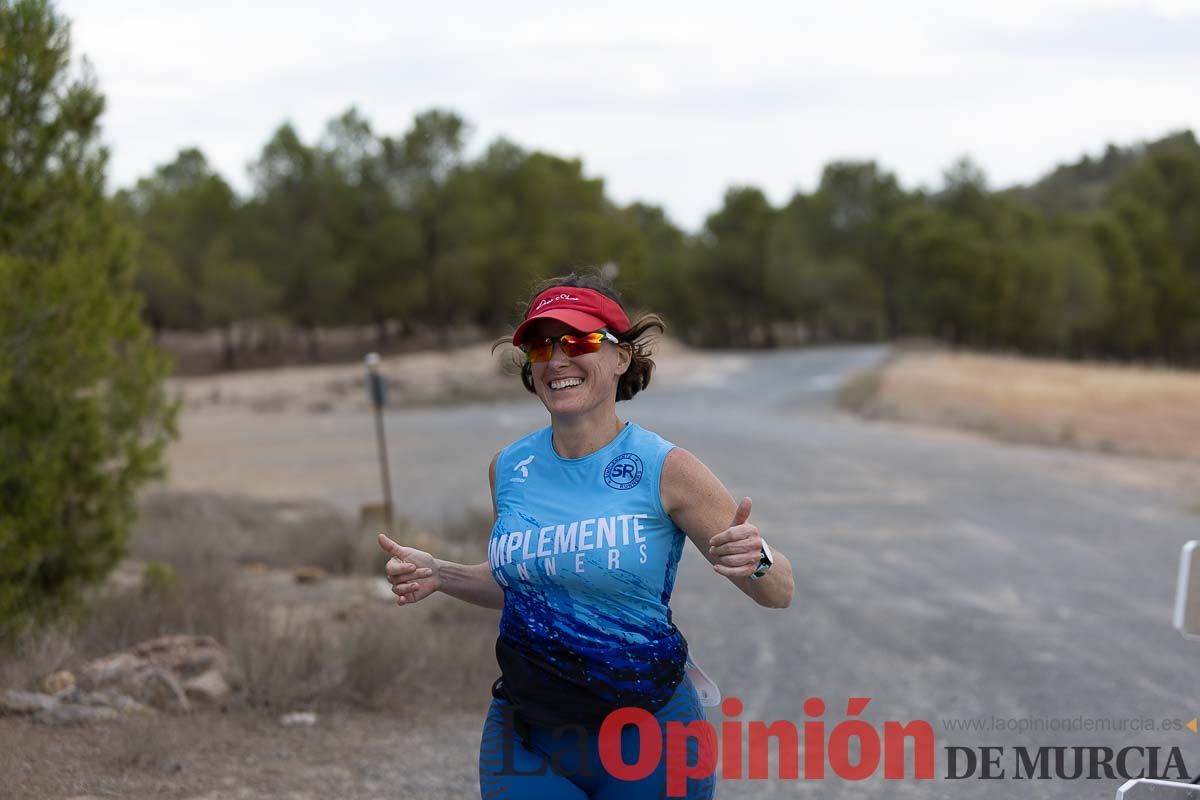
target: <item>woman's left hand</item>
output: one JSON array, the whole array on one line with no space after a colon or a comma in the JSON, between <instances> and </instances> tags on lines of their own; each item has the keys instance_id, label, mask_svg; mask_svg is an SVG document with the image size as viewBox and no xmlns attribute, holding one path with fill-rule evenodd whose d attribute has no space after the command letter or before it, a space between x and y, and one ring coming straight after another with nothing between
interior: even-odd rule
<instances>
[{"instance_id":1,"label":"woman's left hand","mask_svg":"<svg viewBox=\"0 0 1200 800\"><path fill-rule=\"evenodd\" d=\"M747 522L751 509L751 497L743 497L737 508L733 519L729 527L711 538L708 554L715 571L720 574L732 578L749 576L757 570L760 561L762 548L762 539L756 526Z\"/></svg>"}]
</instances>

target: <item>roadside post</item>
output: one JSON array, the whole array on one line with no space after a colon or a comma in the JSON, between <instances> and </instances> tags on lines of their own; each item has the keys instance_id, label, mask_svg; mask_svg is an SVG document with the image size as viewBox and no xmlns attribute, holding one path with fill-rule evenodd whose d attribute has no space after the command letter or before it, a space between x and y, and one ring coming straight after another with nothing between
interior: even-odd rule
<instances>
[{"instance_id":1,"label":"roadside post","mask_svg":"<svg viewBox=\"0 0 1200 800\"><path fill-rule=\"evenodd\" d=\"M374 412L377 447L383 493L385 526L389 537L394 533L393 526L394 510L383 416L383 410L387 403L387 379L378 371L380 356L373 352L366 356L368 390Z\"/></svg>"},{"instance_id":2,"label":"roadside post","mask_svg":"<svg viewBox=\"0 0 1200 800\"><path fill-rule=\"evenodd\" d=\"M1167 781L1148 779L1132 779L1121 786L1118 790L1115 800L1200 800L1200 786Z\"/></svg>"},{"instance_id":3,"label":"roadside post","mask_svg":"<svg viewBox=\"0 0 1200 800\"><path fill-rule=\"evenodd\" d=\"M1193 540L1183 544L1177 579L1173 626L1180 634L1189 639L1200 639L1200 541ZM1117 791L1116 800L1200 800L1200 785L1152 779L1133 779L1122 785ZM1193 718L1188 724L1189 729L1196 733L1197 720Z\"/></svg>"}]
</instances>

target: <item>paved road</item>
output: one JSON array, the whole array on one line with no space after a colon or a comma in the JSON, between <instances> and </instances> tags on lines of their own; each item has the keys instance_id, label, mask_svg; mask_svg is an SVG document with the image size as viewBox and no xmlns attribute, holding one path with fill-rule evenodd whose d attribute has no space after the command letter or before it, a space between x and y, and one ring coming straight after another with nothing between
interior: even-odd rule
<instances>
[{"instance_id":1,"label":"paved road","mask_svg":"<svg viewBox=\"0 0 1200 800\"><path fill-rule=\"evenodd\" d=\"M1138 460L988 442L982 438L918 427L863 422L832 410L832 393L844 375L883 356L878 348L835 348L744 357L742 370L688 390L657 386L620 409L623 415L694 451L736 494L754 497L754 519L767 539L793 559L798 587L792 609L762 610L715 575L689 547L673 599L676 620L705 669L747 706L740 718L804 722L803 699L823 697L827 731L843 719L846 697L873 698L863 717L882 729L883 720L930 720L937 734L937 781L729 781L721 785L720 797L1112 797L1119 780L1012 781L1013 745L1179 745L1191 772L1200 771L1200 737L1190 732L1144 732L1142 719L1191 718L1200 713L1200 645L1187 643L1169 628L1178 551L1185 540L1200 535L1200 522L1182 491L1154 478L1158 467ZM493 451L544 422L544 411L532 398L525 403L392 413L388 430L403 455L392 463L402 511L434 520L468 503L487 508L486 466ZM364 417L261 418L242 452L244 466L225 468L223 480L278 494L319 494L350 508L375 494L370 422ZM1004 780L945 780L947 746L1007 745ZM947 732L942 719L1039 719L1037 732ZM212 415L184 426L189 436L228 457L221 431L240 421ZM1065 732L1044 728L1090 723L1127 729Z\"/></svg>"}]
</instances>

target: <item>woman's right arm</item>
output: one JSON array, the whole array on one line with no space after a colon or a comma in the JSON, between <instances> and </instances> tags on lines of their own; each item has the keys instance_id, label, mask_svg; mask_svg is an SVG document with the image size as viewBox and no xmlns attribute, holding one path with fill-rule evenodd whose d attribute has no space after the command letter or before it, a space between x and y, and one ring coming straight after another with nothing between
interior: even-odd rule
<instances>
[{"instance_id":1,"label":"woman's right arm","mask_svg":"<svg viewBox=\"0 0 1200 800\"><path fill-rule=\"evenodd\" d=\"M496 582L487 562L468 565L435 558L426 552L398 544L385 535L379 534L380 547L393 556L387 563L385 571L399 605L409 605L425 598L434 592L439 591L470 603L498 610L503 607L503 590ZM493 512L493 524L498 515L495 494L495 471L499 453L492 459L489 469L489 480L492 492Z\"/></svg>"},{"instance_id":2,"label":"woman's right arm","mask_svg":"<svg viewBox=\"0 0 1200 800\"><path fill-rule=\"evenodd\" d=\"M503 591L494 579L487 562L471 565L460 564L436 559L441 579L438 589L444 593L473 604L489 608L502 609L504 598Z\"/></svg>"}]
</instances>

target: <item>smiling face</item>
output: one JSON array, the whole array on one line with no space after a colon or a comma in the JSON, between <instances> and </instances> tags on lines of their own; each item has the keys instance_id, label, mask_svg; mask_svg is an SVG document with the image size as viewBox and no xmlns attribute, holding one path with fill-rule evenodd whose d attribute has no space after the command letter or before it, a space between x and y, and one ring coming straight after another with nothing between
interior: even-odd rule
<instances>
[{"instance_id":1,"label":"smiling face","mask_svg":"<svg viewBox=\"0 0 1200 800\"><path fill-rule=\"evenodd\" d=\"M615 405L618 380L631 363L628 349L606 341L598 352L571 358L564 354L560 344L556 343L550 361L531 364L531 376L536 393L552 416L586 414L602 408L607 404ZM543 319L532 326L529 332L531 338L556 337L567 333L582 334L592 331L578 331L557 320Z\"/></svg>"}]
</instances>

